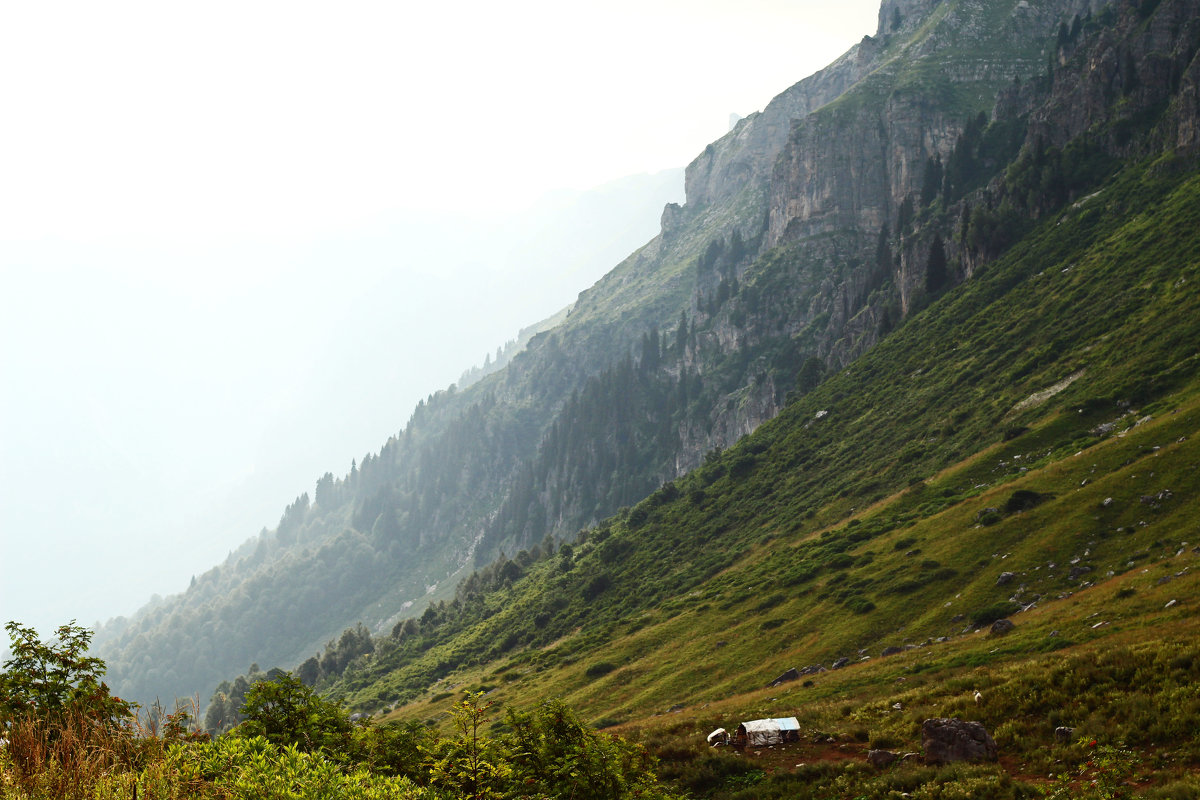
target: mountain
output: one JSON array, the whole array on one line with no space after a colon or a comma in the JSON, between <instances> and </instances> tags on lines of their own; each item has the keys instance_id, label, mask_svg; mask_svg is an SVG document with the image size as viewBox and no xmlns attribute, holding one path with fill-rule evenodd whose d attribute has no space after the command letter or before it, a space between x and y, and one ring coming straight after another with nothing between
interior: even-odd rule
<instances>
[{"instance_id":1,"label":"mountain","mask_svg":"<svg viewBox=\"0 0 1200 800\"><path fill-rule=\"evenodd\" d=\"M935 593L913 593L932 580L982 599L987 578L977 546L957 549L934 518L947 509L1016 528L1030 497L993 486L995 468L975 459L990 446L1012 471L1093 446L1088 433L1186 388L1193 362L1175 353L1188 339L1191 182L1196 112L1196 9L1182 1L1091 8L1087 2L884 2L877 33L738 124L687 167L685 204L665 207L660 233L579 296L562 322L534 336L502 369L423 401L402 431L340 479L328 473L286 510L276 529L252 540L178 596L103 629L98 639L118 693L139 698L203 692L254 662L296 668L361 708L390 707L473 665L520 655L521 671L552 668L556 681L578 679L582 657L608 666L631 694L578 694L586 706L625 717L646 710L646 694L707 681L723 691L745 688L747 658L758 657L752 680L796 655L794 618L764 614L784 605L811 622L834 607L850 621L807 645L816 656L850 655L899 625L933 631ZM742 646L722 654L715 640L640 664L611 641L655 653L686 609L711 633L741 624L786 634L773 660ZM1038 513L1067 520L1063 487L1037 484ZM995 508L972 505L990 487ZM904 574L894 590L876 572ZM916 566L904 552L930 550ZM1153 226L1136 215L1154 208Z\"/></svg>"},{"instance_id":2,"label":"mountain","mask_svg":"<svg viewBox=\"0 0 1200 800\"><path fill-rule=\"evenodd\" d=\"M843 368L792 394L778 415L726 450L568 542L496 560L461 583L454 598L360 649L318 685L353 707L436 725L461 689L484 692L496 707L523 707L549 696L563 698L599 725L641 738L661 757L661 773L697 797L1193 797L1200 788L1200 706L1192 700L1200 672L1194 511L1200 501L1200 286L1200 152L1195 135L1200 96L1200 3L1163 1L1110 6L1061 21L1049 74L1006 86L988 118L964 125L947 157L929 161L942 181L916 198L899 240L879 237L894 289L902 298L904 262L917 261L910 311L882 338ZM942 716L981 721L995 737L1000 763L943 767L913 759L886 770L867 765L867 750L922 751L922 722ZM731 753L706 746L706 732L754 717L794 715L800 720L800 743ZM782 289L776 271L806 238L779 244L744 269L724 306L749 320ZM801 123L777 163L775 178L785 180L811 142ZM644 354L659 371L687 357L685 344L674 353ZM720 319L697 323L699 341Z\"/></svg>"}]
</instances>

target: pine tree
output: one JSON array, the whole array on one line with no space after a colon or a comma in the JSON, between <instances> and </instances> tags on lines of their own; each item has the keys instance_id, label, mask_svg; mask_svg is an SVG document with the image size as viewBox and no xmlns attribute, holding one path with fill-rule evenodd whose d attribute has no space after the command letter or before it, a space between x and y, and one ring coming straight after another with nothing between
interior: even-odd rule
<instances>
[{"instance_id":1,"label":"pine tree","mask_svg":"<svg viewBox=\"0 0 1200 800\"><path fill-rule=\"evenodd\" d=\"M948 280L946 255L944 245L940 234L935 234L928 258L926 276L926 287L929 294L934 295L941 291L945 286Z\"/></svg>"}]
</instances>

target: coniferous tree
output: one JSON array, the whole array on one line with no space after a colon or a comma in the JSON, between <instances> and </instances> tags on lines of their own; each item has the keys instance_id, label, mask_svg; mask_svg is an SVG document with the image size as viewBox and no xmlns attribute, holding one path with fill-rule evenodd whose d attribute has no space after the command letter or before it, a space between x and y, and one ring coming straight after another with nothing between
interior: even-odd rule
<instances>
[{"instance_id":1,"label":"coniferous tree","mask_svg":"<svg viewBox=\"0 0 1200 800\"><path fill-rule=\"evenodd\" d=\"M935 234L928 258L926 276L926 288L930 295L936 294L944 288L948 280L946 252L940 234Z\"/></svg>"}]
</instances>

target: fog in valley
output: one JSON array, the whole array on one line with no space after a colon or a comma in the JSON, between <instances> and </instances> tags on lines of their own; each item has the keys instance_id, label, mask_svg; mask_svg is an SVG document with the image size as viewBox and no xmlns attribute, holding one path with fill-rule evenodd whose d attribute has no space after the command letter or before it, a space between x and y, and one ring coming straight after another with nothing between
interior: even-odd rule
<instances>
[{"instance_id":1,"label":"fog in valley","mask_svg":"<svg viewBox=\"0 0 1200 800\"><path fill-rule=\"evenodd\" d=\"M730 112L750 113L875 29L876 2L687 3L482 3L417 9L389 3L312 6L279 3L213 3L186 10L154 3L32 5L10 11L0 35L0 92L8 120L0 134L0 372L0 617L48 629L73 619L85 624L132 613L153 595L178 592L244 540L276 524L284 507L326 471L339 475L402 428L418 399L446 386L530 325L562 309L631 250L655 235L663 203L683 201L683 165L727 130Z\"/></svg>"}]
</instances>

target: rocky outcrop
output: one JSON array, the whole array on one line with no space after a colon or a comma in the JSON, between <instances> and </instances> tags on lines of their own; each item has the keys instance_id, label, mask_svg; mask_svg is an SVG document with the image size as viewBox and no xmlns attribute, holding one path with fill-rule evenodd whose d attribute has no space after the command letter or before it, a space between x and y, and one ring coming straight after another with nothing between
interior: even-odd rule
<instances>
[{"instance_id":1,"label":"rocky outcrop","mask_svg":"<svg viewBox=\"0 0 1200 800\"><path fill-rule=\"evenodd\" d=\"M1015 623L1006 618L994 621L989 629L989 635L996 636L1001 636L1010 632L1016 628Z\"/></svg>"},{"instance_id":2,"label":"rocky outcrop","mask_svg":"<svg viewBox=\"0 0 1200 800\"><path fill-rule=\"evenodd\" d=\"M869 239L888 223L894 230L902 199L920 191L929 158L947 160L971 110L961 99L965 94L987 99L989 111L1001 89L1017 80L1026 80L1044 71L1046 52L1056 25L1082 5L1068 0L1039 4L1017 3L1002 29L989 31L991 8L986 4L928 2L924 0L896 0L884 3L879 14L881 35L895 15L923 20L931 28L873 71L850 95L796 120L772 174L767 244L806 239L840 230L856 230ZM974 48L962 47L967 40L974 42Z\"/></svg>"},{"instance_id":3,"label":"rocky outcrop","mask_svg":"<svg viewBox=\"0 0 1200 800\"><path fill-rule=\"evenodd\" d=\"M824 69L790 87L772 100L764 109L739 120L730 132L707 147L686 169L685 186L687 205L692 211L722 202L739 194L747 187L765 181L788 137L792 121L808 114L840 96L876 67L882 45L870 37L866 38Z\"/></svg>"},{"instance_id":4,"label":"rocky outcrop","mask_svg":"<svg viewBox=\"0 0 1200 800\"><path fill-rule=\"evenodd\" d=\"M998 751L995 742L982 724L978 722L943 718L926 719L922 725L922 747L926 761L930 763L945 764L961 761L980 762L986 761L993 762L998 759Z\"/></svg>"},{"instance_id":5,"label":"rocky outcrop","mask_svg":"<svg viewBox=\"0 0 1200 800\"><path fill-rule=\"evenodd\" d=\"M1100 141L1113 155L1130 156L1172 148L1194 153L1200 145L1200 65L1196 59L1200 44L1200 4L1193 0L1169 0L1155 4L1124 2L1110 6L1102 15L1117 18L1117 24L1090 35L1085 29L1071 58L1064 58L1064 68L1057 70L1050 99L1033 112L1030 125L1030 139L1041 139L1046 145L1060 147L1105 123L1117 123L1100 132ZM1169 103L1171 107L1156 137L1132 137L1129 124Z\"/></svg>"}]
</instances>

